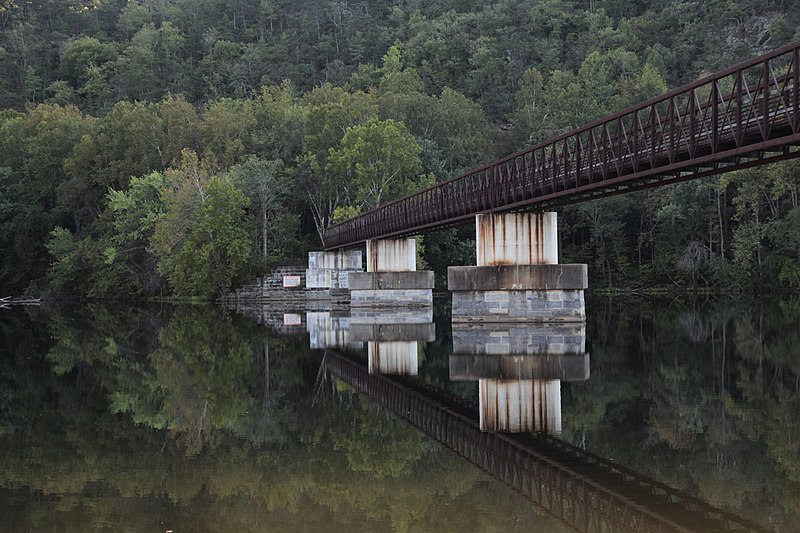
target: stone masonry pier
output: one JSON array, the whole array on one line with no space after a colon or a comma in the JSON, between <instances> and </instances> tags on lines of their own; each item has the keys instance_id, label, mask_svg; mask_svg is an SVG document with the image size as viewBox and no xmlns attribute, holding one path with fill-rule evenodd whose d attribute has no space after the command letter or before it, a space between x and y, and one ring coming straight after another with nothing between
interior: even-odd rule
<instances>
[{"instance_id":1,"label":"stone masonry pier","mask_svg":"<svg viewBox=\"0 0 800 533\"><path fill-rule=\"evenodd\" d=\"M478 215L476 221L477 266L456 266L448 268L448 289L453 293L452 319L454 323L473 322L581 322L585 320L584 290L588 287L587 266L582 264L558 264L556 213L516 213L497 215Z\"/></svg>"},{"instance_id":2,"label":"stone masonry pier","mask_svg":"<svg viewBox=\"0 0 800 533\"><path fill-rule=\"evenodd\" d=\"M432 306L432 290L434 286L434 273L429 271L416 271L416 239L389 239L391 240L367 241L367 272L351 272L348 277L352 307L374 307L378 308L395 307L425 307Z\"/></svg>"}]
</instances>

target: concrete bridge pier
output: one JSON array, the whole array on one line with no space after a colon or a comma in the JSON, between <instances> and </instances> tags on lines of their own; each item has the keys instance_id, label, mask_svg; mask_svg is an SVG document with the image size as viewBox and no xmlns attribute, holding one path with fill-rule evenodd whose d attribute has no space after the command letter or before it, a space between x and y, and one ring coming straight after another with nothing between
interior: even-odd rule
<instances>
[{"instance_id":1,"label":"concrete bridge pier","mask_svg":"<svg viewBox=\"0 0 800 533\"><path fill-rule=\"evenodd\" d=\"M579 322L585 320L584 290L588 287L587 265L581 264L558 264L557 214L553 212L531 213L486 214L476 216L477 266L456 266L448 268L448 288L452 293L452 322Z\"/></svg>"},{"instance_id":2,"label":"concrete bridge pier","mask_svg":"<svg viewBox=\"0 0 800 533\"><path fill-rule=\"evenodd\" d=\"M434 286L434 275L432 271L416 271L416 244L414 238L396 239L368 240L366 244L367 256L367 272L351 272L348 277L348 281L351 293L351 308L367 307L385 308L390 307L425 307L432 306L432 290Z\"/></svg>"}]
</instances>

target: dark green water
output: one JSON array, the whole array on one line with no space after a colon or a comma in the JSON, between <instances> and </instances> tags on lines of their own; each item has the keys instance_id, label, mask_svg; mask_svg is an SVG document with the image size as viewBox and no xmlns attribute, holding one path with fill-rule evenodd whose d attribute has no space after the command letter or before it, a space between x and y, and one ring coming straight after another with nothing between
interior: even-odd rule
<instances>
[{"instance_id":1,"label":"dark green water","mask_svg":"<svg viewBox=\"0 0 800 533\"><path fill-rule=\"evenodd\" d=\"M323 351L309 349L309 335L280 333L249 318L214 308L195 306L108 307L96 306L56 309L28 308L0 309L0 531L169 531L566 531L570 529L515 492L339 381L327 381L318 388ZM754 304L733 305L728 302L588 298L587 350L590 354L590 379L561 384L562 439L777 531L800 530L800 300L787 297ZM474 402L478 383L449 381L450 329L446 309L436 309L437 340L420 346L418 380Z\"/></svg>"}]
</instances>

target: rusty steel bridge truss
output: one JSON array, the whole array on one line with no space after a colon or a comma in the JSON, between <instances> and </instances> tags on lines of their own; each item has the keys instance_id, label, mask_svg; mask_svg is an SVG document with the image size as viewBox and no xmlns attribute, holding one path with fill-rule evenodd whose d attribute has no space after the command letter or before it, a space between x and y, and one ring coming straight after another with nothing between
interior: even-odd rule
<instances>
[{"instance_id":1,"label":"rusty steel bridge truss","mask_svg":"<svg viewBox=\"0 0 800 533\"><path fill-rule=\"evenodd\" d=\"M348 221L326 228L323 245L329 250L357 245L369 239L399 237L462 223L481 213L496 213L526 209L539 210L612 194L713 175L799 156L800 152L793 149L800 141L800 42L796 42L635 106L398 200L388 203Z\"/></svg>"},{"instance_id":2,"label":"rusty steel bridge truss","mask_svg":"<svg viewBox=\"0 0 800 533\"><path fill-rule=\"evenodd\" d=\"M627 468L551 436L516 435L484 432L480 431L475 407L416 380L370 374L365 366L345 355L327 349L322 364L325 373L341 380L436 440L471 463L512 488L575 530L588 533L700 531L766 531L758 526Z\"/></svg>"}]
</instances>

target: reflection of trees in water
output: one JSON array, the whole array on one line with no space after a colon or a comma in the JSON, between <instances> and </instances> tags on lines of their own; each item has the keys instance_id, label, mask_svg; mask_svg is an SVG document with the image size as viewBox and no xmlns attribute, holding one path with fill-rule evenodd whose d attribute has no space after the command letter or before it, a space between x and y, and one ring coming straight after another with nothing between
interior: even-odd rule
<instances>
[{"instance_id":1,"label":"reflection of trees in water","mask_svg":"<svg viewBox=\"0 0 800 533\"><path fill-rule=\"evenodd\" d=\"M658 379L654 379L651 384L650 394L651 406L648 419L651 429L658 440L662 440L673 449L688 449L703 430L703 401L699 393L696 377L691 375L687 376L683 368L676 368L665 365L656 369Z\"/></svg>"},{"instance_id":2,"label":"reflection of trees in water","mask_svg":"<svg viewBox=\"0 0 800 533\"><path fill-rule=\"evenodd\" d=\"M762 310L754 319L742 318L736 321L735 341L738 358L736 366L738 395L730 395L726 399L732 413L737 417L749 438L761 440L781 471L787 474L793 481L800 482L800 419L796 416L800 409L800 319L800 301L782 303L779 309Z\"/></svg>"},{"instance_id":3,"label":"reflection of trees in water","mask_svg":"<svg viewBox=\"0 0 800 533\"><path fill-rule=\"evenodd\" d=\"M259 366L261 362L256 356L260 339L251 337L233 326L228 314L214 313L209 317L206 310L192 310L173 317L159 333L160 347L148 357L164 396L160 411L166 422L166 428L188 453L196 453L216 435L213 429L234 429L239 418L248 413L251 406L256 409L253 399L261 385Z\"/></svg>"},{"instance_id":4,"label":"reflection of trees in water","mask_svg":"<svg viewBox=\"0 0 800 533\"><path fill-rule=\"evenodd\" d=\"M565 436L590 448L676 487L696 494L713 504L742 511L772 527L784 530L800 516L800 461L800 425L797 421L800 375L800 315L796 298L763 305L736 305L725 301L687 304L681 301L657 301L643 304L643 300L605 298L586 306L596 314L589 317L589 340L593 369L590 381L570 384L564 395ZM608 382L616 384L618 388L604 386Z\"/></svg>"},{"instance_id":5,"label":"reflection of trees in water","mask_svg":"<svg viewBox=\"0 0 800 533\"><path fill-rule=\"evenodd\" d=\"M691 312L687 311L680 314L678 318L678 322L688 338L693 342L697 343L705 341L711 333L711 327L710 323L703 319L695 312Z\"/></svg>"},{"instance_id":6,"label":"reflection of trees in water","mask_svg":"<svg viewBox=\"0 0 800 533\"><path fill-rule=\"evenodd\" d=\"M291 349L303 349L303 340L271 337L249 321L232 317L215 309L200 307L186 307L159 311L140 309L121 318L127 328L133 330L145 323L158 323L147 336L149 347L119 328L120 319L105 320L104 315L95 315L93 320L77 320L60 315L53 317L50 330L56 342L47 354L56 372L79 375L88 371L108 396L113 412L130 414L135 423L166 430L173 436L181 439L194 452L201 448L211 429L226 429L252 437L261 432L259 439L277 438L271 428L277 424L270 406L286 401L287 390L303 382L302 370L281 363Z\"/></svg>"},{"instance_id":7,"label":"reflection of trees in water","mask_svg":"<svg viewBox=\"0 0 800 533\"><path fill-rule=\"evenodd\" d=\"M333 403L326 411L331 418L332 423L327 426L330 432L328 437L335 450L344 452L348 462L348 468L356 472L367 472L376 478L391 477L397 478L409 471L411 466L421 459L430 446L430 442L419 432L410 430L406 424L360 394L354 392L341 382L336 382Z\"/></svg>"},{"instance_id":8,"label":"reflection of trees in water","mask_svg":"<svg viewBox=\"0 0 800 533\"><path fill-rule=\"evenodd\" d=\"M146 531L173 527L198 531L286 529L343 530L458 531L467 529L506 530L538 519L528 503L468 465L350 391L327 389L326 400L312 409L310 398L320 358L307 349L307 339L268 338L265 330L205 307L127 310L120 315L97 308L43 315L38 331L22 318L10 326L15 334L1 337L9 359L0 372L0 406L0 488L28 488L42 495L32 499L28 491L0 491L0 507L7 508L18 497L27 509L18 529L82 528L87 524L102 524L125 531Z\"/></svg>"}]
</instances>

